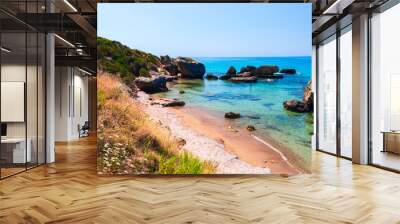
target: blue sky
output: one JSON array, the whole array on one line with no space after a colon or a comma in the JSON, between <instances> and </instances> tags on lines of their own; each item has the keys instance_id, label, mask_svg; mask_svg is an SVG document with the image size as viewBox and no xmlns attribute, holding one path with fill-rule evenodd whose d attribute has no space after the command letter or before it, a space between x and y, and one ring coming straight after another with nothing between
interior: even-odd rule
<instances>
[{"instance_id":1,"label":"blue sky","mask_svg":"<svg viewBox=\"0 0 400 224\"><path fill-rule=\"evenodd\" d=\"M234 57L257 56L311 56L311 4L269 4L257 3L225 4L202 4L192 3L188 4L124 3L100 3L98 7L98 35L107 38L121 42L127 46L158 55L201 57Z\"/></svg>"}]
</instances>

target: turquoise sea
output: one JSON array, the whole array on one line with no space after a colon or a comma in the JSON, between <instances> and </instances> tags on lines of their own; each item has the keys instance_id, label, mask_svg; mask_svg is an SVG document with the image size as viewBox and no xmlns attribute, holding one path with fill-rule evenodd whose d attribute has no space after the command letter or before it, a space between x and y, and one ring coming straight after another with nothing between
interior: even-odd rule
<instances>
[{"instance_id":1,"label":"turquoise sea","mask_svg":"<svg viewBox=\"0 0 400 224\"><path fill-rule=\"evenodd\" d=\"M295 68L298 74L294 75L285 75L284 79L268 80L264 80L260 79L257 83L233 83L228 81L218 80L179 80L177 84L168 92L161 94L161 96L171 98L178 98L184 100L187 105L197 106L223 113L231 111L240 113L243 117L237 120L238 124L243 126L250 124L254 125L257 129L256 135L261 138L268 136L276 140L278 143L283 145L296 155L306 167L310 164L311 154L312 114L305 114L290 112L286 111L283 107L283 101L293 99L302 99L303 95L303 90L307 83L311 78L311 57L247 57L245 58L194 58L206 66L206 73L212 73L219 76L225 73L230 66L234 66L238 72L241 67L248 65L258 66L263 65L276 65L280 68ZM179 94L179 90L184 90L185 94Z\"/></svg>"}]
</instances>

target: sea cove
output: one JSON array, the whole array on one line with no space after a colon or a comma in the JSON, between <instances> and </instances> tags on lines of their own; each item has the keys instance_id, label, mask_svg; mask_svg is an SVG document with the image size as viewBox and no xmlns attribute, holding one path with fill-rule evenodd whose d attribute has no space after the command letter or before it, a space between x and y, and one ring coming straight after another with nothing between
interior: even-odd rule
<instances>
[{"instance_id":1,"label":"sea cove","mask_svg":"<svg viewBox=\"0 0 400 224\"><path fill-rule=\"evenodd\" d=\"M276 142L274 143L286 148L295 155L302 167L307 167L310 162L310 154L312 127L312 113L298 113L285 110L283 106L283 101L294 99L302 99L305 86L311 78L311 57L243 57L239 58L195 58L195 60L204 64L206 69L206 74L211 73L219 76L224 75L230 66L235 67L237 71L248 65L256 66L267 65L275 65L281 68L292 68L296 69L297 73L291 75L287 74L281 79L260 79L255 83L238 83L222 80L192 79L178 79L175 84L169 84L170 91L162 93L155 94L156 97L175 98L182 100L189 106L202 108L214 111L223 120L223 114L230 111L240 113L242 117L234 121L234 125L238 128L244 128L248 125L253 125L257 129L252 134L262 139L273 138Z\"/></svg>"}]
</instances>

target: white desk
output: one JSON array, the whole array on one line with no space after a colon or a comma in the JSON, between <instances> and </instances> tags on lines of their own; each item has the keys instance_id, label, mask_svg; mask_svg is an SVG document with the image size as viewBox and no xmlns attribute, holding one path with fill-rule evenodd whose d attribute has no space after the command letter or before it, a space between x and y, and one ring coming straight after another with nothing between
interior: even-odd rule
<instances>
[{"instance_id":1,"label":"white desk","mask_svg":"<svg viewBox=\"0 0 400 224\"><path fill-rule=\"evenodd\" d=\"M8 147L13 147L12 150L12 163L20 163L31 162L31 148L32 142L30 138L27 138L27 142L26 153L25 150L25 138L6 138L1 140L2 147L7 146L7 151ZM2 149L2 151L6 151L3 148Z\"/></svg>"}]
</instances>

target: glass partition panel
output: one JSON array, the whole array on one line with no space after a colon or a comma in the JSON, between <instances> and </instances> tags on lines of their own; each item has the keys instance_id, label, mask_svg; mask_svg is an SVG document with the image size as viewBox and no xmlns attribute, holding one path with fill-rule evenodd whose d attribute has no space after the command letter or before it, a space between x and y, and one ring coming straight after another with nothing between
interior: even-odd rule
<instances>
[{"instance_id":1,"label":"glass partition panel","mask_svg":"<svg viewBox=\"0 0 400 224\"><path fill-rule=\"evenodd\" d=\"M336 153L336 83L336 36L333 36L318 46L318 54L318 122L318 149L321 150L332 153Z\"/></svg>"},{"instance_id":2,"label":"glass partition panel","mask_svg":"<svg viewBox=\"0 0 400 224\"><path fill-rule=\"evenodd\" d=\"M27 39L25 32L6 33L2 32L1 37L2 52L1 63L1 123L2 135L1 144L2 178L26 170L26 162L31 162L31 152L26 140L27 129L26 122L26 82L27 68L26 64L27 58L26 46Z\"/></svg>"},{"instance_id":3,"label":"glass partition panel","mask_svg":"<svg viewBox=\"0 0 400 224\"><path fill-rule=\"evenodd\" d=\"M342 31L340 38L340 120L341 124L340 125L341 129L340 134L341 144L340 148L341 152L341 156L352 158L352 35L351 26Z\"/></svg>"},{"instance_id":4,"label":"glass partition panel","mask_svg":"<svg viewBox=\"0 0 400 224\"><path fill-rule=\"evenodd\" d=\"M38 91L37 85L38 83L38 53L37 45L38 47L38 36L36 32L27 32L27 71L26 90L27 88L26 96L26 100L27 108L26 106L27 116L27 149L29 152L30 160L28 160L27 166L28 168L33 167L37 165L38 155L38 143L37 139L38 125L38 109L37 105Z\"/></svg>"},{"instance_id":5,"label":"glass partition panel","mask_svg":"<svg viewBox=\"0 0 400 224\"><path fill-rule=\"evenodd\" d=\"M396 170L400 170L400 106L399 102L400 90L400 72L398 52L400 52L400 34L398 31L398 21L400 21L400 3L384 12L373 16L371 20L372 48L371 98L371 112L370 116L371 124L372 152L371 157L373 164Z\"/></svg>"}]
</instances>

